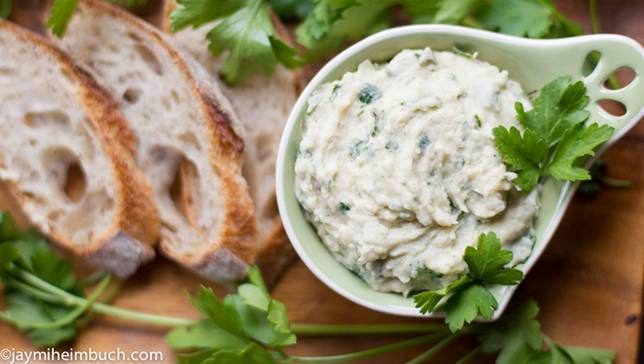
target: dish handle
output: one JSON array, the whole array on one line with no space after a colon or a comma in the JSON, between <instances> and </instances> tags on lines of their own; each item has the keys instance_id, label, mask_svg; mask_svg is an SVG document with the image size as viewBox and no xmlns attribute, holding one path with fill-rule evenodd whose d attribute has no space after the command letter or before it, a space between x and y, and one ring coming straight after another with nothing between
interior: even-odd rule
<instances>
[{"instance_id":1,"label":"dish handle","mask_svg":"<svg viewBox=\"0 0 644 364\"><path fill-rule=\"evenodd\" d=\"M644 50L640 44L630 38L618 35L603 34L591 36L580 37L584 40L570 50L588 55L586 61L597 61L595 68L588 74L584 76L581 70L583 66L578 67L587 89L587 93L590 99L589 108L591 115L591 121L608 124L616 128L615 132L608 144L612 144L637 123L644 114ZM618 89L610 89L604 86L607 78L617 70L624 67L632 70L634 74L633 81ZM621 103L625 109L625 113L621 115L614 115L608 112L598 103L603 100L616 101Z\"/></svg>"}]
</instances>

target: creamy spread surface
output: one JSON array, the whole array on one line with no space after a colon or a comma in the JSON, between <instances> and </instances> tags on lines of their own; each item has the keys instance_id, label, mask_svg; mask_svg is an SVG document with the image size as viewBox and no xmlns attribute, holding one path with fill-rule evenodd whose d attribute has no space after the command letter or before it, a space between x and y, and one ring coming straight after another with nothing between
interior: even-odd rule
<instances>
[{"instance_id":1,"label":"creamy spread surface","mask_svg":"<svg viewBox=\"0 0 644 364\"><path fill-rule=\"evenodd\" d=\"M439 52L426 49L400 51L389 63L379 64L368 61L361 63L356 71L344 74L342 79L321 85L310 97L295 167L296 196L321 239L337 260L358 274L377 291L406 293L422 289L434 289L454 280L467 271L463 257L465 247L475 245L480 233L495 232L506 248L514 251L514 264L525 260L531 252L533 241L531 230L538 207L537 188L530 194L517 192L510 181L517 176L507 170L494 144L492 129L499 125L521 127L516 120L514 105L517 101L529 107L529 101L518 83L508 78L508 73L480 60L450 52Z\"/></svg>"}]
</instances>

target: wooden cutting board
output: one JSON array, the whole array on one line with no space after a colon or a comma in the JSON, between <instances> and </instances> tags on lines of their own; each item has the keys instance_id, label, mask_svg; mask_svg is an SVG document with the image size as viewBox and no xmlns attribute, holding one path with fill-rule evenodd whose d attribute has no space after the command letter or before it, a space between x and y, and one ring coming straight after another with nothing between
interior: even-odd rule
<instances>
[{"instance_id":1,"label":"wooden cutting board","mask_svg":"<svg viewBox=\"0 0 644 364\"><path fill-rule=\"evenodd\" d=\"M642 308L642 291L644 252L644 122L640 124L609 150L603 158L608 164L610 176L634 181L631 189L604 188L597 196L576 196L560 228L537 265L521 285L513 301L513 306L529 298L535 298L541 306L540 319L544 332L560 343L610 348L618 353L618 363L636 363ZM300 323L387 323L420 321L381 314L358 306L338 296L314 277L300 261L286 272L273 294L285 303L292 321ZM196 318L196 313L186 299L188 292L194 292L201 283L198 278L162 259L158 259L127 282L114 302L117 306L154 313ZM157 328L98 316L80 335L73 345L76 350L91 348L97 351L109 351L118 348L126 352L138 350L162 350L165 354L165 361L172 362L174 357L164 342L164 330ZM600 11L604 31L624 34L644 43L644 1L638 0L601 2ZM299 344L287 352L301 355L328 355L358 350L393 341L391 337L380 338L300 339ZM18 332L5 324L0 324L0 348L14 348L18 350L32 350L30 343ZM558 1L561 11L583 24L589 31L589 20L586 1ZM442 353L434 363L451 363L470 348L472 343L462 342ZM407 351L368 361L368 363L400 363L419 351ZM0 207L6 208L6 201L0 198Z\"/></svg>"}]
</instances>

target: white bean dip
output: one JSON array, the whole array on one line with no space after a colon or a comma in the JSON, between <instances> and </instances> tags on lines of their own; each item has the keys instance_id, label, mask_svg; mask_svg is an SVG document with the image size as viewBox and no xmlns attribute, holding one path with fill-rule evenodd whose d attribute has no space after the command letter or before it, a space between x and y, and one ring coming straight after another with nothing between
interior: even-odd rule
<instances>
[{"instance_id":1,"label":"white bean dip","mask_svg":"<svg viewBox=\"0 0 644 364\"><path fill-rule=\"evenodd\" d=\"M515 117L514 103L520 101L529 109L530 102L518 83L508 78L508 73L488 63L467 56L426 48L401 51L386 65L364 60L356 71L344 74L341 80L322 84L310 97L295 169L296 197L321 239L337 260L363 278L370 286L379 291L407 293L423 289L435 289L456 279L468 270L463 258L465 247L475 245L480 233L495 232L506 248L514 251L513 265L530 256L534 239L531 232L538 205L538 188L529 194L517 192L511 181L517 176L507 170L494 144L492 129L499 125L521 127Z\"/></svg>"}]
</instances>

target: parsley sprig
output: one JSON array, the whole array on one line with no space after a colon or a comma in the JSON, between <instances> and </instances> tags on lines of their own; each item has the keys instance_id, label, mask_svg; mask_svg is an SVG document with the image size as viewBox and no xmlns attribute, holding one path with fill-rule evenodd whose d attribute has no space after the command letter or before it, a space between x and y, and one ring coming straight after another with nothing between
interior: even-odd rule
<instances>
[{"instance_id":1,"label":"parsley sprig","mask_svg":"<svg viewBox=\"0 0 644 364\"><path fill-rule=\"evenodd\" d=\"M199 363L208 359L214 362L229 361L268 363L285 358L280 349L296 343L296 337L291 329L284 304L270 296L258 269L254 266L248 272L248 282L239 286L236 294L227 296L223 301L219 300L210 288L202 287L192 304L201 312L204 318L195 324L176 328L167 335L167 342L175 350L182 351L179 361L183 363Z\"/></svg>"},{"instance_id":2,"label":"parsley sprig","mask_svg":"<svg viewBox=\"0 0 644 364\"><path fill-rule=\"evenodd\" d=\"M51 29L53 34L59 37L62 37L66 31L78 3L78 0L54 0L47 23L47 27ZM146 4L148 0L108 0L120 6L132 7L139 6Z\"/></svg>"},{"instance_id":3,"label":"parsley sprig","mask_svg":"<svg viewBox=\"0 0 644 364\"><path fill-rule=\"evenodd\" d=\"M4 294L6 310L0 314L0 319L7 321L24 331L36 346L53 346L76 336L78 325L92 304L103 295L110 282L110 276L104 276L94 290L85 298L80 282L73 273L71 264L58 256L48 247L47 243L40 235L33 231L21 232L17 230L9 215L2 213L0 218L0 282L6 287ZM45 285L55 287L60 292L76 296L83 299L83 305L67 306L57 297L48 292L37 290L27 280L37 279Z\"/></svg>"},{"instance_id":4,"label":"parsley sprig","mask_svg":"<svg viewBox=\"0 0 644 364\"><path fill-rule=\"evenodd\" d=\"M239 84L252 74L259 72L269 75L278 62L290 68L301 66L304 62L295 49L290 46L276 34L271 18L271 7L265 0L238 0L234 1L224 0L205 1L201 0L178 0L179 7L170 16L173 32L178 31L189 26L198 27L208 24L214 24L208 34L209 49L215 56L227 51L220 73L224 80L231 84Z\"/></svg>"},{"instance_id":5,"label":"parsley sprig","mask_svg":"<svg viewBox=\"0 0 644 364\"><path fill-rule=\"evenodd\" d=\"M587 169L583 168L584 158L593 155L596 148L610 138L615 129L607 125L592 124L586 125L590 114L585 109L589 101L584 84L580 81L572 82L570 77L564 76L550 82L543 87L538 96L533 102L533 108L527 112L521 103L516 104L517 118L525 129L522 133L517 127L506 128L500 125L493 130L496 145L504 161L519 176L512 182L523 191L529 192L537 185L542 177L551 176L558 180L569 181L589 180L591 177Z\"/></svg>"},{"instance_id":6,"label":"parsley sprig","mask_svg":"<svg viewBox=\"0 0 644 364\"><path fill-rule=\"evenodd\" d=\"M414 300L421 313L426 313L434 311L440 302L445 299L445 305L444 310L446 314L445 321L452 333L462 329L465 323L470 323L479 315L486 319L491 319L499 304L488 288L493 285L515 285L521 281L523 274L519 269L505 267L512 259L512 252L501 248L501 243L494 233L487 233L479 236L476 248L470 246L465 249L464 259L470 271L459 279L440 289L422 292L415 295Z\"/></svg>"},{"instance_id":7,"label":"parsley sprig","mask_svg":"<svg viewBox=\"0 0 644 364\"><path fill-rule=\"evenodd\" d=\"M457 24L531 38L550 38L572 36L582 34L581 28L562 14L550 0L437 0L433 1L421 0L177 0L179 7L171 15L172 31L178 31L187 27L211 27L208 35L209 49L213 54L224 57L224 64L221 70L222 78L227 82L234 85L240 84L252 74L259 73L269 74L279 62L289 68L298 67L337 51L349 41L355 41L375 32L388 28L400 22L393 14L401 14L413 23ZM47 24L56 36L63 36L79 0L55 0ZM303 55L276 34L271 17L275 12L285 21L299 21L295 32L298 42L307 49ZM0 0L0 17L8 17L11 10L12 0ZM148 0L109 0L123 6L136 6L145 4Z\"/></svg>"},{"instance_id":8,"label":"parsley sprig","mask_svg":"<svg viewBox=\"0 0 644 364\"><path fill-rule=\"evenodd\" d=\"M38 234L32 231L23 232L17 229L7 214L0 212L0 279L5 291L5 310L0 313L0 319L14 326L26 334L35 345L42 347L54 346L73 339L91 318L93 313L107 315L131 322L138 322L171 328L165 339L177 353L179 363L287 364L300 363L342 363L367 359L407 348L426 346L427 350L407 363L423 363L464 335L477 338L480 344L464 356L458 363L464 363L482 354L498 354L497 363L535 363L546 362L571 364L612 363L615 353L605 350L556 345L541 332L536 316L539 309L531 300L498 322L474 324L454 334L444 325L436 323L360 325L290 324L284 304L270 296L257 268L250 268L247 281L237 286L237 291L221 299L208 287L201 287L192 302L202 317L198 320L150 314L116 307L103 302L110 296L110 275L98 274L82 279L75 274L70 263L56 254ZM417 335L396 342L360 351L329 356L309 357L289 355L283 350L297 342L297 336L400 335ZM469 255L475 275L496 282L513 280L516 275L503 267L507 254L499 253L493 238L488 234L482 247ZM88 286L96 281L100 282L90 290Z\"/></svg>"},{"instance_id":9,"label":"parsley sprig","mask_svg":"<svg viewBox=\"0 0 644 364\"><path fill-rule=\"evenodd\" d=\"M529 300L498 321L490 325L478 325L472 328L480 343L480 348L483 353L497 353L496 364L528 363L532 364L541 363L566 364L605 364L612 363L615 358L614 352L608 350L584 348L569 346L562 346L555 343L542 332L537 317L539 308L535 301Z\"/></svg>"},{"instance_id":10,"label":"parsley sprig","mask_svg":"<svg viewBox=\"0 0 644 364\"><path fill-rule=\"evenodd\" d=\"M572 36L582 34L581 27L563 16L550 0L490 0L486 1L464 0L318 0L299 26L296 33L298 41L309 49L309 57L314 59L337 49L348 41L355 41L365 36L389 27L396 23L392 9L397 6L414 23L456 24L519 36L534 38L551 38Z\"/></svg>"}]
</instances>

